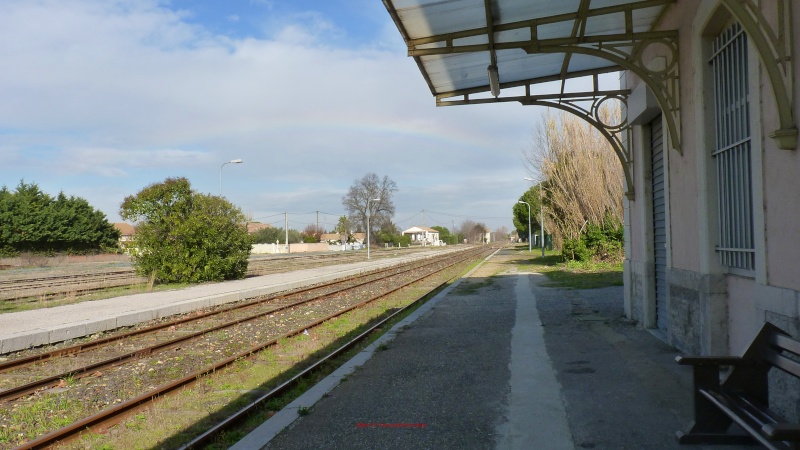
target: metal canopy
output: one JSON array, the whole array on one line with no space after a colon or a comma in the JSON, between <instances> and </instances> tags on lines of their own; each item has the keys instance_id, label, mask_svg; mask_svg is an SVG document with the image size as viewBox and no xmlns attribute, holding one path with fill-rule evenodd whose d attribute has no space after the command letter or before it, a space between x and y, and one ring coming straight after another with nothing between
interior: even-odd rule
<instances>
[{"instance_id":1,"label":"metal canopy","mask_svg":"<svg viewBox=\"0 0 800 450\"><path fill-rule=\"evenodd\" d=\"M597 75L607 72L626 70L635 73L651 90L664 114L670 145L681 152L680 127L678 39L676 30L657 30L661 15L678 0L382 0L399 30L439 106L510 101L518 101L526 105L548 105L579 114L606 135L622 161L630 188L630 157L622 144L621 134L627 130L627 124L613 129L601 123L596 113L600 103L611 97L625 101L629 91L602 91L598 89ZM750 0L719 0L720 4L740 23L754 44L774 93L781 127L770 134L781 149L796 149L798 132L794 116L791 0L776 0L777 17L767 21L758 6ZM567 79L594 75L593 89L582 92L567 91ZM652 46L659 48L660 57L643 62L642 51ZM542 90L542 84L561 80L558 92ZM494 87L490 82L490 67L498 82Z\"/></svg>"},{"instance_id":2,"label":"metal canopy","mask_svg":"<svg viewBox=\"0 0 800 450\"><path fill-rule=\"evenodd\" d=\"M632 157L623 142L630 128L625 120L619 124L604 124L599 110L603 102L611 98L626 102L629 90L599 90L598 74L630 69L646 81L664 111L673 146L679 148L679 126L677 40L677 31L652 31L664 11L674 0L383 0L398 28L439 106L515 101L528 105L550 106L578 115L595 127L608 139L622 164L629 198L633 198ZM668 56L660 67L646 67L642 62L641 51L653 44L666 48ZM592 76L591 88L577 91L567 89L567 79ZM547 82L560 81L555 89Z\"/></svg>"},{"instance_id":3,"label":"metal canopy","mask_svg":"<svg viewBox=\"0 0 800 450\"><path fill-rule=\"evenodd\" d=\"M632 54L634 47L645 39L673 38L674 32L651 32L662 11L675 0L654 0L640 1L617 0L383 0L407 44L409 55L414 57L436 100L490 91L487 67L496 64L502 89L626 69L621 64L598 53L598 46L603 44L613 46L622 58Z\"/></svg>"},{"instance_id":4,"label":"metal canopy","mask_svg":"<svg viewBox=\"0 0 800 450\"><path fill-rule=\"evenodd\" d=\"M571 50L575 45L588 44L589 49L599 43L616 44L622 42L629 44L643 38L671 37L671 33L654 33L650 31L662 12L673 0L632 1L628 0L446 0L383 0L408 46L408 53L415 58L434 96L440 99L465 94L489 91L488 65L498 66L501 88L624 69L619 63L593 54Z\"/></svg>"}]
</instances>

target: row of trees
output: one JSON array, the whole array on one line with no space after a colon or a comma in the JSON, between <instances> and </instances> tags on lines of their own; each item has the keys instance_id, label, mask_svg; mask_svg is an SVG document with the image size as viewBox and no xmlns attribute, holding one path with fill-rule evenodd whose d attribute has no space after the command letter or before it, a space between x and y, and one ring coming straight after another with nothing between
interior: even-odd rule
<instances>
[{"instance_id":1,"label":"row of trees","mask_svg":"<svg viewBox=\"0 0 800 450\"><path fill-rule=\"evenodd\" d=\"M459 244L465 241L472 243L481 243L485 237L486 228L484 224L466 220L452 233L448 227L436 226L431 227L439 232L440 240L449 245ZM411 244L410 237L401 235L402 231L391 222L384 222L380 228L373 227L371 235L372 242L380 245L385 243L395 246L399 245L406 246ZM300 231L290 228L288 234L289 244L305 242L309 243L320 242L322 234L326 234L325 230L311 223L304 230ZM253 243L274 243L285 244L287 234L284 228L278 227L269 227L254 232L251 236ZM330 233L340 236L347 236L346 242L354 242L353 235L349 226L350 221L346 216L342 216L337 227ZM508 235L508 230L504 228L493 234L492 241L505 240ZM364 233L360 228L356 228L354 232L359 233Z\"/></svg>"},{"instance_id":2,"label":"row of trees","mask_svg":"<svg viewBox=\"0 0 800 450\"><path fill-rule=\"evenodd\" d=\"M156 282L198 282L242 278L246 274L248 256L253 243L286 242L287 232L280 228L265 228L249 236L244 213L224 198L195 192L186 178L169 178L164 181L147 186L138 193L125 198L118 213L124 220L135 224L136 232L131 248L133 262L138 272ZM104 214L91 208L84 199L66 196L62 193L55 199L45 194L34 184L26 184L22 181L13 193L4 187L0 192L0 251L7 255L23 251L42 252L73 252L111 250L118 247L119 233L107 220ZM372 242L409 246L410 241L391 220L395 210L392 198L397 189L396 183L385 176L381 179L373 172L354 183L342 201L349 214L340 218L334 233L350 235L354 232L364 232L369 225ZM483 242L486 226L466 220L458 231L439 226L441 240L453 244L466 240L474 243ZM319 242L324 230L314 224L302 231L288 230L288 242Z\"/></svg>"},{"instance_id":3,"label":"row of trees","mask_svg":"<svg viewBox=\"0 0 800 450\"><path fill-rule=\"evenodd\" d=\"M114 251L118 246L119 233L108 221L104 214L90 206L85 199L71 196L67 197L62 191L55 198L43 192L35 183L26 183L22 180L13 192L4 186L0 191L0 256L14 256L22 252L79 254L84 253Z\"/></svg>"},{"instance_id":4,"label":"row of trees","mask_svg":"<svg viewBox=\"0 0 800 450\"><path fill-rule=\"evenodd\" d=\"M519 199L531 206L531 231L538 234L543 226L556 247L563 250L562 254L569 259L582 260L591 259L618 260L622 259L623 199L623 176L621 163L606 139L600 132L578 117L565 112L554 114L548 112L544 118L544 125L539 131L536 144L526 156L530 171L540 175L541 181L523 194ZM513 221L520 236L528 237L528 206L518 203L513 206ZM599 111L600 120L604 123L620 123L620 109L604 108ZM541 223L541 211L544 216L544 224Z\"/></svg>"}]
</instances>

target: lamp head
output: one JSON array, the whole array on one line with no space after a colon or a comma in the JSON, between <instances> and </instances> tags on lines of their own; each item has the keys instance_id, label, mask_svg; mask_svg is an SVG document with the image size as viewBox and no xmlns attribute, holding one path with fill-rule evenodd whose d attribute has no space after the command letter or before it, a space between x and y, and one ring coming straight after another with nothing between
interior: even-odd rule
<instances>
[{"instance_id":1,"label":"lamp head","mask_svg":"<svg viewBox=\"0 0 800 450\"><path fill-rule=\"evenodd\" d=\"M500 86L498 69L496 65L489 65L487 68L490 89L491 93L494 97L498 97L500 93Z\"/></svg>"},{"instance_id":2,"label":"lamp head","mask_svg":"<svg viewBox=\"0 0 800 450\"><path fill-rule=\"evenodd\" d=\"M243 162L243 160L241 159L235 159L228 162L231 163L238 164Z\"/></svg>"}]
</instances>

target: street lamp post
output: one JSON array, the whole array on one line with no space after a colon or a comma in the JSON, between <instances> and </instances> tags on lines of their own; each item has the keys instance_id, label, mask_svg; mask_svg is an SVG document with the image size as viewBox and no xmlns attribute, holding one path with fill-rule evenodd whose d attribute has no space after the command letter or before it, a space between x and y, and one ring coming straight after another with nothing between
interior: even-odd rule
<instances>
[{"instance_id":1,"label":"street lamp post","mask_svg":"<svg viewBox=\"0 0 800 450\"><path fill-rule=\"evenodd\" d=\"M382 199L378 198L374 198L376 199L368 199L367 202L367 245L368 259L370 259L370 211L370 202L373 201L379 201Z\"/></svg>"},{"instance_id":2,"label":"street lamp post","mask_svg":"<svg viewBox=\"0 0 800 450\"><path fill-rule=\"evenodd\" d=\"M224 163L221 165L219 175L219 196L222 196L222 168L227 164L240 164L244 161L241 159L235 159Z\"/></svg>"},{"instance_id":3,"label":"street lamp post","mask_svg":"<svg viewBox=\"0 0 800 450\"><path fill-rule=\"evenodd\" d=\"M529 244L529 252L532 252L531 231L531 207L529 203L522 201L518 201L518 203L522 204L526 204L528 207L528 222L529 236L528 240Z\"/></svg>"},{"instance_id":4,"label":"street lamp post","mask_svg":"<svg viewBox=\"0 0 800 450\"><path fill-rule=\"evenodd\" d=\"M539 187L540 205L540 224L541 242L541 247L542 257L546 256L545 255L545 246L544 223L543 208L542 191L542 187L540 183Z\"/></svg>"},{"instance_id":5,"label":"street lamp post","mask_svg":"<svg viewBox=\"0 0 800 450\"><path fill-rule=\"evenodd\" d=\"M540 206L540 230L542 258L545 256L545 246L544 225L543 204L542 193L543 188L540 182L539 186ZM526 177L525 180L533 182L536 180Z\"/></svg>"}]
</instances>

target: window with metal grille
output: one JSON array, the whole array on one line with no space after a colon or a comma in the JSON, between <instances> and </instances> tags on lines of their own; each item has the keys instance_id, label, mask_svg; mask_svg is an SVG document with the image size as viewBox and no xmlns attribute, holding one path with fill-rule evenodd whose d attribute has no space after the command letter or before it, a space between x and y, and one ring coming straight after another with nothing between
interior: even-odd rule
<instances>
[{"instance_id":1,"label":"window with metal grille","mask_svg":"<svg viewBox=\"0 0 800 450\"><path fill-rule=\"evenodd\" d=\"M716 168L717 179L718 225L719 243L717 248L722 266L754 271L755 261L752 192L751 145L747 36L738 24L734 24L719 35L713 42L713 55L710 62L713 70L715 122L716 128L716 144L712 154Z\"/></svg>"}]
</instances>

